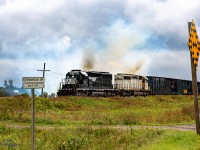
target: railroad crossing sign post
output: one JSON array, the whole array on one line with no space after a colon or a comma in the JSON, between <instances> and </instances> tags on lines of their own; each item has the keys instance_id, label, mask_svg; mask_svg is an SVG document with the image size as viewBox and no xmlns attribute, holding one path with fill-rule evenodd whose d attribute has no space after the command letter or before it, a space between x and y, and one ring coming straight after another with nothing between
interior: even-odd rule
<instances>
[{"instance_id":1,"label":"railroad crossing sign post","mask_svg":"<svg viewBox=\"0 0 200 150\"><path fill-rule=\"evenodd\" d=\"M35 108L34 104L35 106L34 101L34 89L40 89L45 87L45 78L41 77L22 77L22 84L24 89L31 89L32 106L32 150L34 150L34 143L35 139L34 141L35 125Z\"/></svg>"},{"instance_id":2,"label":"railroad crossing sign post","mask_svg":"<svg viewBox=\"0 0 200 150\"><path fill-rule=\"evenodd\" d=\"M199 55L200 48L200 44L198 38L197 32L195 26L193 19L192 22L188 22L189 36L188 45L190 52L191 63L192 77L192 89L194 97L194 106L195 114L196 128L196 132L199 136L200 134L200 122L199 117L198 100L198 94L197 77L197 71Z\"/></svg>"}]
</instances>

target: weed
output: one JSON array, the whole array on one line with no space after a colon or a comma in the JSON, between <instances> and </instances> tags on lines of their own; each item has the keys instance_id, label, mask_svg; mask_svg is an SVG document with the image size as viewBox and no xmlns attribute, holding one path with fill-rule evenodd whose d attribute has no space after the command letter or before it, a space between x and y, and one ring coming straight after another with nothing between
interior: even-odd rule
<instances>
[{"instance_id":1,"label":"weed","mask_svg":"<svg viewBox=\"0 0 200 150\"><path fill-rule=\"evenodd\" d=\"M187 106L183 106L181 111L183 115L189 116L191 119L194 119L194 105L191 105Z\"/></svg>"},{"instance_id":2,"label":"weed","mask_svg":"<svg viewBox=\"0 0 200 150\"><path fill-rule=\"evenodd\" d=\"M105 129L101 128L103 129L96 129L94 132L94 134L96 138L99 138L102 137L100 138L105 137L113 133L113 130L107 128Z\"/></svg>"},{"instance_id":3,"label":"weed","mask_svg":"<svg viewBox=\"0 0 200 150\"><path fill-rule=\"evenodd\" d=\"M68 139L61 145L59 147L60 150L64 150L68 149L73 150L77 150L81 149L84 145L87 145L87 139L79 138L73 137L75 138L70 138Z\"/></svg>"},{"instance_id":4,"label":"weed","mask_svg":"<svg viewBox=\"0 0 200 150\"><path fill-rule=\"evenodd\" d=\"M0 134L5 134L6 127L2 125L0 125Z\"/></svg>"},{"instance_id":5,"label":"weed","mask_svg":"<svg viewBox=\"0 0 200 150\"><path fill-rule=\"evenodd\" d=\"M49 120L51 119L43 118L36 118L36 123L40 124L51 125L55 124L55 121Z\"/></svg>"}]
</instances>

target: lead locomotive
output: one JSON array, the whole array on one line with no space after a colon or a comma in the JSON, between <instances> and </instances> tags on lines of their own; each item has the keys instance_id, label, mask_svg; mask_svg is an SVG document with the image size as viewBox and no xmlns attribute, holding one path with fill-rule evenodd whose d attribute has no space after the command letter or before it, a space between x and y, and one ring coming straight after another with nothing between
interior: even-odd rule
<instances>
[{"instance_id":1,"label":"lead locomotive","mask_svg":"<svg viewBox=\"0 0 200 150\"><path fill-rule=\"evenodd\" d=\"M113 86L112 85L112 74L111 74L107 72L100 72L90 71L86 72L79 70L72 70L66 74L66 78L62 79L58 92L58 96L73 95L92 95L93 92L103 92L99 90L108 90L106 91L112 90Z\"/></svg>"}]
</instances>

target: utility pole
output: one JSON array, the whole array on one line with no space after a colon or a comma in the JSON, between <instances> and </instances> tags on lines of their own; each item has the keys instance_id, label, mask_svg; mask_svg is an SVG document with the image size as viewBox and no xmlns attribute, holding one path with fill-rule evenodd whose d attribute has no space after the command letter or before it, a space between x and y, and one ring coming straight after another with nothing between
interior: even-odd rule
<instances>
[{"instance_id":1,"label":"utility pole","mask_svg":"<svg viewBox=\"0 0 200 150\"><path fill-rule=\"evenodd\" d=\"M197 70L199 54L199 47L200 47L198 39L197 33L194 22L193 20L192 22L188 22L189 38L188 46L190 50L191 67L192 75L192 88L194 99L194 108L195 114L196 128L196 132L199 136L200 134L200 122L199 117L198 100L198 93L197 76Z\"/></svg>"},{"instance_id":2,"label":"utility pole","mask_svg":"<svg viewBox=\"0 0 200 150\"><path fill-rule=\"evenodd\" d=\"M43 79L45 76L45 72L47 71L51 71L49 70L45 70L45 64L47 63L44 63L44 67L43 70L36 70L38 71L42 71L43 73ZM42 98L43 95L43 89L42 87L41 96Z\"/></svg>"}]
</instances>

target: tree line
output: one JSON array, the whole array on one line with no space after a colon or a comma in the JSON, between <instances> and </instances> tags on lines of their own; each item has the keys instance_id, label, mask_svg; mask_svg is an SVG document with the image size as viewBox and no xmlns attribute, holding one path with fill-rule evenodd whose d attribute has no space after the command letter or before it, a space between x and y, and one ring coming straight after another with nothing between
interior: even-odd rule
<instances>
[{"instance_id":1,"label":"tree line","mask_svg":"<svg viewBox=\"0 0 200 150\"><path fill-rule=\"evenodd\" d=\"M13 85L13 80L11 79L7 80L4 80L4 87L0 87L0 97L5 96L11 96L16 94L20 92L18 91L22 88L18 88Z\"/></svg>"}]
</instances>

